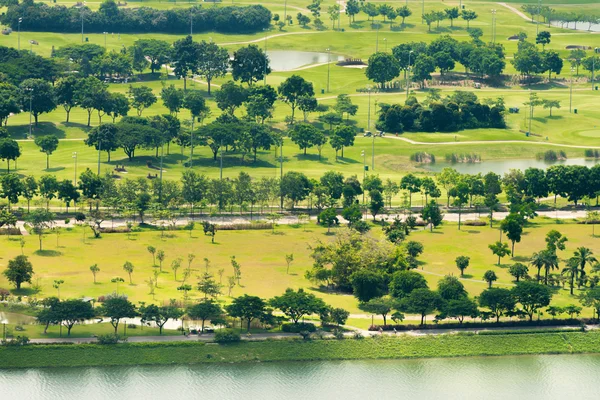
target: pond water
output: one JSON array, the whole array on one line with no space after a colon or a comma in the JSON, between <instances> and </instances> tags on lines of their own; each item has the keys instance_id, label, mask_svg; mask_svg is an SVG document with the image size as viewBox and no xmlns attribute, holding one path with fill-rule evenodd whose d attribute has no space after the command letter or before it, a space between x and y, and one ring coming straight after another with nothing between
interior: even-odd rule
<instances>
[{"instance_id":1,"label":"pond water","mask_svg":"<svg viewBox=\"0 0 600 400\"><path fill-rule=\"evenodd\" d=\"M580 21L575 24L574 22L566 23L562 24L558 21L551 21L551 25L557 27L568 29L573 29L577 28L578 31L585 31L600 32L600 24L591 24L591 27L588 22L584 22ZM570 43L574 45L578 45L580 43Z\"/></svg>"},{"instance_id":2,"label":"pond water","mask_svg":"<svg viewBox=\"0 0 600 400\"><path fill-rule=\"evenodd\" d=\"M23 325L27 325L36 323L36 319L35 317L17 313L7 312L0 312L0 323L14 324Z\"/></svg>"},{"instance_id":3,"label":"pond water","mask_svg":"<svg viewBox=\"0 0 600 400\"><path fill-rule=\"evenodd\" d=\"M465 174L476 174L480 173L484 175L489 172L494 172L501 175L507 173L511 169L517 169L524 170L528 168L537 168L546 169L553 165L581 165L590 167L600 162L600 160L580 158L574 158L562 161L552 162L548 162L543 160L531 159L523 159L497 160L483 161L479 163L456 163L438 162L434 164L420 164L419 167L425 170L435 172L440 172L443 168L448 167L453 168L459 172Z\"/></svg>"},{"instance_id":4,"label":"pond water","mask_svg":"<svg viewBox=\"0 0 600 400\"><path fill-rule=\"evenodd\" d=\"M270 65L273 71L288 71L312 64L325 63L329 60L332 62L343 60L343 56L332 54L328 55L328 53L324 52L289 51L266 51L270 61Z\"/></svg>"},{"instance_id":5,"label":"pond water","mask_svg":"<svg viewBox=\"0 0 600 400\"><path fill-rule=\"evenodd\" d=\"M0 398L25 400L32 399L147 399L199 398L212 399L356 399L506 399L565 399L575 396L579 399L598 399L597 379L600 374L600 355L575 355L568 356L475 357L471 358L376 361L314 362L178 366L165 366L0 370Z\"/></svg>"}]
</instances>

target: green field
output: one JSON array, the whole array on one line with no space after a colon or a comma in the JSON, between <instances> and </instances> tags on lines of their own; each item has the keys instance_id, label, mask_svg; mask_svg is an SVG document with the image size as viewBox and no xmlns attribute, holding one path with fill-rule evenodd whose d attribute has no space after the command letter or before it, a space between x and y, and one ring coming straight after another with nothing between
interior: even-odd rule
<instances>
[{"instance_id":1,"label":"green field","mask_svg":"<svg viewBox=\"0 0 600 400\"><path fill-rule=\"evenodd\" d=\"M210 345L194 342L124 344L113 346L89 345L50 345L28 346L20 348L8 347L0 348L0 356L3 362L0 368L30 368L66 366L70 367L124 365L198 364L291 361L415 358L471 356L491 356L537 354L571 354L596 353L600 351L600 334L596 332L582 333L567 332L561 333L506 335L445 335L417 337L405 336L356 340L284 340L249 342L226 345Z\"/></svg>"}]
</instances>

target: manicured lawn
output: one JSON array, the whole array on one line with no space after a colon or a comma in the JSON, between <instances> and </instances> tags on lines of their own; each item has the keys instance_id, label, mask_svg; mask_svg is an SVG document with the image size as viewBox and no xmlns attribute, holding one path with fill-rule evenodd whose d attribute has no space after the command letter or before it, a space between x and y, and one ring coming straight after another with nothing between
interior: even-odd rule
<instances>
[{"instance_id":1,"label":"manicured lawn","mask_svg":"<svg viewBox=\"0 0 600 400\"><path fill-rule=\"evenodd\" d=\"M44 338L88 338L99 335L114 333L114 329L110 323L94 323L83 325L77 324L72 328L70 336L67 336L67 328L63 326L61 335L60 326L51 325L45 335L43 325L21 325L23 331L17 331L14 325L7 324L8 331L14 336L25 335L31 339ZM152 327L143 327L137 326L133 328L128 327L126 330L127 336L159 336L159 329ZM170 336L173 335L181 335L181 332L176 330L169 330L165 329L162 334ZM124 324L120 323L118 333L124 335Z\"/></svg>"}]
</instances>

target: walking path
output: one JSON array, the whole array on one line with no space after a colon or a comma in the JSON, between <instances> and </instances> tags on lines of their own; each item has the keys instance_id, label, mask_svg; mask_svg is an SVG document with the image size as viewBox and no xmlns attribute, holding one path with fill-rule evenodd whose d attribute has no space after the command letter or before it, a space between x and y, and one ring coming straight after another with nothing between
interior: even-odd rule
<instances>
[{"instance_id":1,"label":"walking path","mask_svg":"<svg viewBox=\"0 0 600 400\"><path fill-rule=\"evenodd\" d=\"M514 13L519 16L525 20L529 22L531 22L531 18L529 17L521 11L514 7L503 2L499 2L498 4L510 10Z\"/></svg>"},{"instance_id":2,"label":"walking path","mask_svg":"<svg viewBox=\"0 0 600 400\"><path fill-rule=\"evenodd\" d=\"M571 145L567 144L562 144L539 141L511 140L501 140L479 141L463 141L441 142L423 142L417 141L400 136L386 136L384 137L396 140L401 140L413 145L425 145L429 146L436 145L462 145L466 144L471 145L484 144L488 145L489 144L495 145L496 144L523 144L546 145L551 146L583 149L594 148L600 148L600 147L596 146Z\"/></svg>"}]
</instances>

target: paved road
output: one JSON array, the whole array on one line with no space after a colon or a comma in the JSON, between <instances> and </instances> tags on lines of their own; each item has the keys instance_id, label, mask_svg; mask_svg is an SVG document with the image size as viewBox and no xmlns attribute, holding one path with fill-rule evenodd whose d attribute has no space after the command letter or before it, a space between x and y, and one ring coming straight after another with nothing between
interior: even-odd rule
<instances>
[{"instance_id":1,"label":"paved road","mask_svg":"<svg viewBox=\"0 0 600 400\"><path fill-rule=\"evenodd\" d=\"M600 147L596 146L571 145L567 144L552 143L545 141L536 141L514 140L501 140L479 141L467 141L433 142L425 142L417 141L401 136L393 136L389 135L384 138L389 139L400 140L408 143L412 145L425 145L429 146L440 145L475 145L482 144L486 145L507 144L512 144L541 145L582 149L593 148L600 148Z\"/></svg>"}]
</instances>

